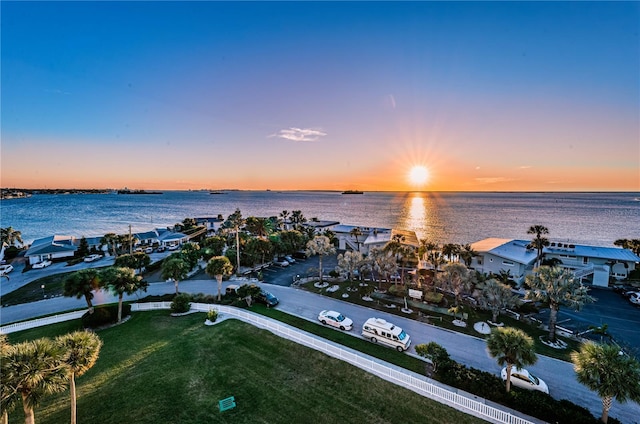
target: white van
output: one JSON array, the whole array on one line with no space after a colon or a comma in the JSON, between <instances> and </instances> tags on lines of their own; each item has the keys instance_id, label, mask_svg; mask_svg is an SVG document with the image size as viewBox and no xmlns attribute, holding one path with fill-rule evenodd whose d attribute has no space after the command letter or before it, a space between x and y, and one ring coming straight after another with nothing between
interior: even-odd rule
<instances>
[{"instance_id":1,"label":"white van","mask_svg":"<svg viewBox=\"0 0 640 424\"><path fill-rule=\"evenodd\" d=\"M362 330L362 336L374 343L380 342L381 343L395 348L401 352L409 349L411 341L409 335L404 332L401 328L383 319L377 318L369 318L364 324Z\"/></svg>"}]
</instances>

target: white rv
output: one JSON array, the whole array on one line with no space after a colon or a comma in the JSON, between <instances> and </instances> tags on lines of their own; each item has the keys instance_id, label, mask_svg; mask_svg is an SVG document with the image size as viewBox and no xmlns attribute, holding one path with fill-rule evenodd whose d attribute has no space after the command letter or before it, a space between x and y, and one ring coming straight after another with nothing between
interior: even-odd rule
<instances>
[{"instance_id":1,"label":"white rv","mask_svg":"<svg viewBox=\"0 0 640 424\"><path fill-rule=\"evenodd\" d=\"M381 343L395 348L401 352L409 349L411 341L410 336L403 331L402 328L398 327L391 323L379 318L369 318L362 327L362 335L374 343Z\"/></svg>"}]
</instances>

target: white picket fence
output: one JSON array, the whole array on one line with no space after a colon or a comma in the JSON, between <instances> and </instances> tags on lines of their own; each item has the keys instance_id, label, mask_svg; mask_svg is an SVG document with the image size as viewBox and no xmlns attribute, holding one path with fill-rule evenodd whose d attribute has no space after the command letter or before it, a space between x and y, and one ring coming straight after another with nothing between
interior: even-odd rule
<instances>
[{"instance_id":1,"label":"white picket fence","mask_svg":"<svg viewBox=\"0 0 640 424\"><path fill-rule=\"evenodd\" d=\"M214 309L220 314L226 314L261 328L267 329L277 335L316 350L353 365L379 377L431 399L461 411L493 423L508 424L534 424L542 421L532 421L486 404L483 400L477 400L458 394L454 390L438 386L427 381L425 377L417 378L409 372L397 369L366 356L340 347L311 335L307 333L269 318L241 309L222 305L191 303L192 310L204 312ZM0 328L0 333L10 333L59 322L80 318L86 311L78 311L24 322L10 324ZM146 311L162 309L170 309L170 302L150 302L132 304L132 311Z\"/></svg>"}]
</instances>

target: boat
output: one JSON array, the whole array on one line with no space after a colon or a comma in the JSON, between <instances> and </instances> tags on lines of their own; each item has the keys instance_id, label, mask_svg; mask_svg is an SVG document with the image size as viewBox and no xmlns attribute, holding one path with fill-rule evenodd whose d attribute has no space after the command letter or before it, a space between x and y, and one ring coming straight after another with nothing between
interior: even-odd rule
<instances>
[{"instance_id":1,"label":"boat","mask_svg":"<svg viewBox=\"0 0 640 424\"><path fill-rule=\"evenodd\" d=\"M363 191L355 190L345 190L347 191L343 191L342 194L364 194L364 192Z\"/></svg>"},{"instance_id":2,"label":"boat","mask_svg":"<svg viewBox=\"0 0 640 424\"><path fill-rule=\"evenodd\" d=\"M226 194L225 192L221 191L211 191L210 194L215 195Z\"/></svg>"}]
</instances>

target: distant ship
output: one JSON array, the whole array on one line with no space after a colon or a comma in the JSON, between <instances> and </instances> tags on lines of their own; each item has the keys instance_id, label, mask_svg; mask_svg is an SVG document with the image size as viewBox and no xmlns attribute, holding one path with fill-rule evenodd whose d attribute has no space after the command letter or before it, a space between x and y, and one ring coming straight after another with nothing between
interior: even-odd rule
<instances>
[{"instance_id":1,"label":"distant ship","mask_svg":"<svg viewBox=\"0 0 640 424\"><path fill-rule=\"evenodd\" d=\"M211 191L210 194L215 195L226 194L225 192L221 191Z\"/></svg>"},{"instance_id":2,"label":"distant ship","mask_svg":"<svg viewBox=\"0 0 640 424\"><path fill-rule=\"evenodd\" d=\"M364 192L363 191L355 190L345 190L347 191L343 191L342 194L364 194Z\"/></svg>"}]
</instances>

